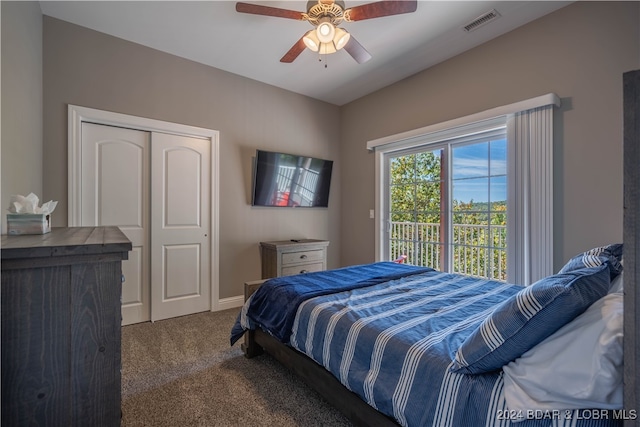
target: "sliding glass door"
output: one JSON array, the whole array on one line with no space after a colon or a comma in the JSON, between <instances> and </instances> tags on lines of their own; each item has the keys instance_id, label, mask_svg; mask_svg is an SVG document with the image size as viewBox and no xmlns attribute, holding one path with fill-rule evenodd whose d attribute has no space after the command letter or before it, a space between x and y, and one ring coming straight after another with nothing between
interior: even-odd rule
<instances>
[{"instance_id":1,"label":"sliding glass door","mask_svg":"<svg viewBox=\"0 0 640 427\"><path fill-rule=\"evenodd\" d=\"M507 145L505 129L501 128L479 135L467 136L411 148L387 156L388 180L387 194L388 218L387 247L391 260L406 254L408 262L415 265L428 266L441 270L506 281L507 263Z\"/></svg>"}]
</instances>

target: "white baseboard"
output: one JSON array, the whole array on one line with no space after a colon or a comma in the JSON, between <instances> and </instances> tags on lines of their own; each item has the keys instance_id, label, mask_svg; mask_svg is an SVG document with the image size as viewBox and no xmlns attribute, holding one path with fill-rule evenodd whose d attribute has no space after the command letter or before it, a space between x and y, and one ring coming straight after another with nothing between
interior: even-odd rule
<instances>
[{"instance_id":1,"label":"white baseboard","mask_svg":"<svg viewBox=\"0 0 640 427\"><path fill-rule=\"evenodd\" d=\"M233 297L220 299L218 302L218 311L220 311L233 308L237 308L241 307L244 303L244 295Z\"/></svg>"}]
</instances>

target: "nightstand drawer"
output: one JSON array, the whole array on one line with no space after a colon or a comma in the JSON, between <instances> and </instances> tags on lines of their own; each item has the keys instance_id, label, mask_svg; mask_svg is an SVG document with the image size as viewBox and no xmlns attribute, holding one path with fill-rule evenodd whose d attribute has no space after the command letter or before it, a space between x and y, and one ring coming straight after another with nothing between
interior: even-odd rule
<instances>
[{"instance_id":1,"label":"nightstand drawer","mask_svg":"<svg viewBox=\"0 0 640 427\"><path fill-rule=\"evenodd\" d=\"M309 239L296 239L292 240L265 242L260 242L260 246L262 270L262 279L266 279L270 278L307 272L327 270L327 251L328 241Z\"/></svg>"},{"instance_id":2,"label":"nightstand drawer","mask_svg":"<svg viewBox=\"0 0 640 427\"><path fill-rule=\"evenodd\" d=\"M322 261L324 258L324 250L309 250L305 251L286 253L282 253L282 265L285 266L293 264L297 264L303 262L307 262Z\"/></svg>"},{"instance_id":3,"label":"nightstand drawer","mask_svg":"<svg viewBox=\"0 0 640 427\"><path fill-rule=\"evenodd\" d=\"M282 276L286 276L305 273L311 272L322 271L324 266L322 262L317 263L309 264L301 264L296 266L286 267L282 267Z\"/></svg>"}]
</instances>

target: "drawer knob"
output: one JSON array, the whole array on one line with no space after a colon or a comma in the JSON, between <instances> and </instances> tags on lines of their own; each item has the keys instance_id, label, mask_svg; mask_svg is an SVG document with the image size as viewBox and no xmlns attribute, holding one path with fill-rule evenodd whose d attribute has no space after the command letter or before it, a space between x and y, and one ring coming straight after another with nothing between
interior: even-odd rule
<instances>
[{"instance_id":1,"label":"drawer knob","mask_svg":"<svg viewBox=\"0 0 640 427\"><path fill-rule=\"evenodd\" d=\"M305 259L308 257L306 256L308 255L304 254L300 256L300 259Z\"/></svg>"},{"instance_id":2,"label":"drawer knob","mask_svg":"<svg viewBox=\"0 0 640 427\"><path fill-rule=\"evenodd\" d=\"M309 271L304 269L300 271L300 274L306 273Z\"/></svg>"}]
</instances>

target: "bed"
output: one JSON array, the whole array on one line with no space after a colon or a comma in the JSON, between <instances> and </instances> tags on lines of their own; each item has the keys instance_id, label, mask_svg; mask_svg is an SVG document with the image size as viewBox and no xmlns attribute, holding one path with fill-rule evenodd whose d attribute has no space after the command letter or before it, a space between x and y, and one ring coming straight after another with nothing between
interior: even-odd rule
<instances>
[{"instance_id":1,"label":"bed","mask_svg":"<svg viewBox=\"0 0 640 427\"><path fill-rule=\"evenodd\" d=\"M282 277L246 285L246 302L231 333L232 344L245 334L244 351L248 358L266 351L295 372L358 425L447 426L608 426L621 424L622 374L622 293L618 299L611 283L620 280L622 245L608 245L577 255L557 274L526 288L501 282L442 272L432 269L388 262L382 262L302 275ZM595 353L618 354L606 369L605 380L593 382L595 372L574 362L576 351L581 354L585 345L598 346L597 340L607 344ZM557 368L567 376L581 377L574 386L591 391L575 397L554 389L566 379L550 366L550 360L533 360L521 366L512 362L517 357L539 352L545 359L565 350L567 360ZM591 342L571 347L568 343L583 335L585 325L572 326L580 321L594 327L589 317L602 312L604 303L611 314L605 323L599 322ZM550 383L555 405L532 405L531 389L546 387L545 382ZM527 384L533 371L537 384ZM595 336L599 333L610 338L603 340Z\"/></svg>"}]
</instances>

